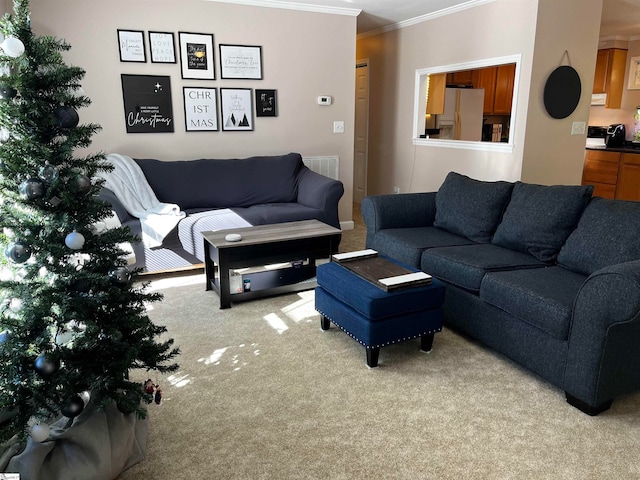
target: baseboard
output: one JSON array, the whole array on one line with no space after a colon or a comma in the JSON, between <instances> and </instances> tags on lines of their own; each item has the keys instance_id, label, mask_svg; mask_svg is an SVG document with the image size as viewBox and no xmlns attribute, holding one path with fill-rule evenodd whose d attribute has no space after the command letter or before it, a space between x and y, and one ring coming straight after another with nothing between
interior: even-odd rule
<instances>
[{"instance_id":1,"label":"baseboard","mask_svg":"<svg viewBox=\"0 0 640 480\"><path fill-rule=\"evenodd\" d=\"M353 230L354 228L354 221L343 221L345 222L340 222L340 226L341 230Z\"/></svg>"}]
</instances>

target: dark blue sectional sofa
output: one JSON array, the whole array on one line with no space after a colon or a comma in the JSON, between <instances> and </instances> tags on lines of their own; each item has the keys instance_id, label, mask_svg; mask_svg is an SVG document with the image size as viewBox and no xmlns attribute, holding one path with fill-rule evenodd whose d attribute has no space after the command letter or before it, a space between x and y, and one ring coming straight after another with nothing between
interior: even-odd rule
<instances>
[{"instance_id":1,"label":"dark blue sectional sofa","mask_svg":"<svg viewBox=\"0 0 640 480\"><path fill-rule=\"evenodd\" d=\"M570 404L591 415L596 415L609 408L614 398L640 389L640 203L592 197L592 186L546 186L515 182L484 182L451 172L438 192L365 197L361 206L367 231L366 246L421 269L442 280L447 286L444 310L445 324L469 335L517 362L563 390Z\"/></svg>"},{"instance_id":2,"label":"dark blue sectional sofa","mask_svg":"<svg viewBox=\"0 0 640 480\"><path fill-rule=\"evenodd\" d=\"M203 242L200 232L212 229L207 226L207 213L224 208L229 208L252 225L258 225L315 219L340 229L338 214L338 203L344 192L342 182L320 175L305 166L299 153L291 153L284 155L265 156L240 159L207 159L176 161L162 161L154 159L133 159L141 168L150 186L160 202L177 204L187 215L165 239L159 248L147 248L141 241L133 245L136 261L130 268L140 268L146 273L187 268L204 261ZM99 197L111 204L122 225L129 226L133 234L141 237L141 225L139 219L129 214L124 206L111 190L103 188Z\"/></svg>"}]
</instances>

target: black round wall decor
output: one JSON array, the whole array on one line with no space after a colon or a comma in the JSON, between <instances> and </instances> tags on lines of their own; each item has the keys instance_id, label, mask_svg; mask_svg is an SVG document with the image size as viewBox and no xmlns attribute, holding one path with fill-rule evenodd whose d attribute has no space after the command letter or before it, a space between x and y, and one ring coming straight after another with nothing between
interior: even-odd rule
<instances>
[{"instance_id":1,"label":"black round wall decor","mask_svg":"<svg viewBox=\"0 0 640 480\"><path fill-rule=\"evenodd\" d=\"M581 83L579 75L573 67L564 65L557 68L551 73L545 85L544 92L544 104L547 111L551 117L558 119L566 118L574 111L578 104L581 94Z\"/></svg>"}]
</instances>

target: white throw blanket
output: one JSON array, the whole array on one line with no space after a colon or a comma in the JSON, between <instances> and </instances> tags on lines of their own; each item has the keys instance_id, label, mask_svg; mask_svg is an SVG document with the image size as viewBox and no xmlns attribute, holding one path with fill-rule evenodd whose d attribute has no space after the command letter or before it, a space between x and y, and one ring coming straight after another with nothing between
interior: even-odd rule
<instances>
[{"instance_id":1,"label":"white throw blanket","mask_svg":"<svg viewBox=\"0 0 640 480\"><path fill-rule=\"evenodd\" d=\"M136 162L128 156L116 154L108 154L105 159L115 167L111 172L98 172L97 176L105 180L104 186L114 193L130 214L140 219L142 230L142 241L149 248L161 246L163 240L186 215L177 204L160 203L150 186L142 170Z\"/></svg>"}]
</instances>

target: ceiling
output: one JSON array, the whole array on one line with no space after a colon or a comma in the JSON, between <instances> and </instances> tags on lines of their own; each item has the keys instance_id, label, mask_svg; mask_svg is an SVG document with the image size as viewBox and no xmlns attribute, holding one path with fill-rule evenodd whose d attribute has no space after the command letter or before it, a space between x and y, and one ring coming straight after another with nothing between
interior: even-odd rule
<instances>
[{"instance_id":1,"label":"ceiling","mask_svg":"<svg viewBox=\"0 0 640 480\"><path fill-rule=\"evenodd\" d=\"M234 3L287 8L324 7L335 9L335 13L342 13L356 15L361 10L357 20L357 33L361 34L419 17L432 15L437 16L457 9L487 2L491 0L270 0L213 0ZM618 36L623 37L640 36L640 0L604 0L600 37Z\"/></svg>"}]
</instances>

